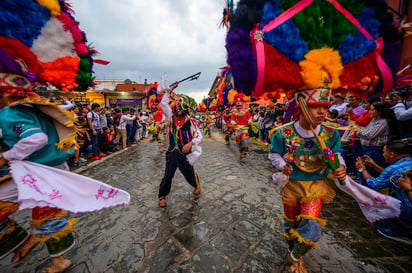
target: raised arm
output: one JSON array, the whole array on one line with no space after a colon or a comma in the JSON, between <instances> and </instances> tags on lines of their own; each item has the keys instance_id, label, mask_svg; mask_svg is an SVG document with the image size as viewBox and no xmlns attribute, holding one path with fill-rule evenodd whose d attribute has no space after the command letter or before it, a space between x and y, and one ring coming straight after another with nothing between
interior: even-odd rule
<instances>
[{"instance_id":1,"label":"raised arm","mask_svg":"<svg viewBox=\"0 0 412 273\"><path fill-rule=\"evenodd\" d=\"M170 87L170 89L165 90L165 93L162 99L160 104L162 109L162 111L165 116L165 120L170 120L170 119L172 116L172 110L169 105L170 96L173 91L178 85L178 83L173 83Z\"/></svg>"}]
</instances>

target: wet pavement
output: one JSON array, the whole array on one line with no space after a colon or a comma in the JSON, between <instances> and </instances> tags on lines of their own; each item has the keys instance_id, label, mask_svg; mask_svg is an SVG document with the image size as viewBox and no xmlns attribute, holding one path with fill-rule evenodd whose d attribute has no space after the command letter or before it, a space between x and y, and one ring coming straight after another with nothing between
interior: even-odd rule
<instances>
[{"instance_id":1,"label":"wet pavement","mask_svg":"<svg viewBox=\"0 0 412 273\"><path fill-rule=\"evenodd\" d=\"M172 186L172 190L167 199L168 207L164 209L158 207L157 191L165 166L165 148L159 150L158 144L146 140L133 146L130 150L115 153L98 162L91 163L74 171L128 191L133 199L128 206L122 206L95 212L75 215L78 221L74 234L78 244L65 256L74 262L66 272L92 273L97 272L113 273L128 272L156 273L203 272L288 272L285 267L286 244L282 234L282 207L280 195L271 179L273 168L267 158L267 147L251 144L249 155L241 162L234 141L228 146L224 144L223 136L214 131L211 138L205 138L203 144L203 155L195 166L202 188L201 196L193 196L192 188L177 170ZM361 272L412 272L412 248L379 236L376 231L376 227L365 220L356 204L349 196L337 190L337 197L322 209L321 218L328 219L328 224L323 230L323 235L318 248L311 251L304 259L308 272ZM38 272L50 263L45 246L41 243L26 259L16 265L10 265L11 255L0 261L0 272ZM30 218L30 210L16 213L15 219L28 229Z\"/></svg>"}]
</instances>

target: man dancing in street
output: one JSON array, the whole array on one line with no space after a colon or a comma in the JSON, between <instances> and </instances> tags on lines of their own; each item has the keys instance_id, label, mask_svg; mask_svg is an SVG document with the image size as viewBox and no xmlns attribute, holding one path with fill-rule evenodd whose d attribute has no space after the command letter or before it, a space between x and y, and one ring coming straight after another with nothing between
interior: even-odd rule
<instances>
[{"instance_id":1,"label":"man dancing in street","mask_svg":"<svg viewBox=\"0 0 412 273\"><path fill-rule=\"evenodd\" d=\"M166 197L170 191L173 177L177 168L181 171L183 175L190 185L194 187L194 194L199 196L201 188L198 177L194 170L193 165L201 155L200 146L199 146L202 140L202 135L197 125L189 116L189 106L181 100L177 99L168 104L173 90L178 86L177 82L171 85L169 90L166 90L161 102L162 111L166 120L169 120L169 130L168 132L169 146L166 153L166 165L164 177L161 181L158 194L160 207L166 207L167 205ZM192 146L195 146L194 151L192 151Z\"/></svg>"}]
</instances>

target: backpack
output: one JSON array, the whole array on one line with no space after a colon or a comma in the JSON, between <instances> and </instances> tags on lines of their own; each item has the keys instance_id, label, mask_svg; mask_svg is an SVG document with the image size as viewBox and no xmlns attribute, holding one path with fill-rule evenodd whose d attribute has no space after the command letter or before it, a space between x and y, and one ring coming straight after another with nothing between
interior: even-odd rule
<instances>
[{"instance_id":1,"label":"backpack","mask_svg":"<svg viewBox=\"0 0 412 273\"><path fill-rule=\"evenodd\" d=\"M114 122L116 126L119 126L120 125L120 121L121 117L122 114L118 113L118 115L117 113L114 119Z\"/></svg>"}]
</instances>

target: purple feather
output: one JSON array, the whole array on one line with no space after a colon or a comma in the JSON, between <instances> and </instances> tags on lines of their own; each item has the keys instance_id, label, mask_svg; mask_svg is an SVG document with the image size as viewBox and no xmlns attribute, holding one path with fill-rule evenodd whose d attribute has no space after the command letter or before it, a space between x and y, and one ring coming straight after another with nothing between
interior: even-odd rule
<instances>
[{"instance_id":1,"label":"purple feather","mask_svg":"<svg viewBox=\"0 0 412 273\"><path fill-rule=\"evenodd\" d=\"M250 35L248 31L241 29L236 29L228 33L226 39L227 59L227 63L231 66L235 84L235 87L238 92L242 92L249 96L254 87L256 82L257 73L256 60L256 56L254 53L253 47L250 41Z\"/></svg>"},{"instance_id":2,"label":"purple feather","mask_svg":"<svg viewBox=\"0 0 412 273\"><path fill-rule=\"evenodd\" d=\"M38 78L35 74L25 71L23 71L21 65L14 59L9 55L2 49L0 47L0 70L25 76L26 77L32 82L35 82Z\"/></svg>"}]
</instances>

